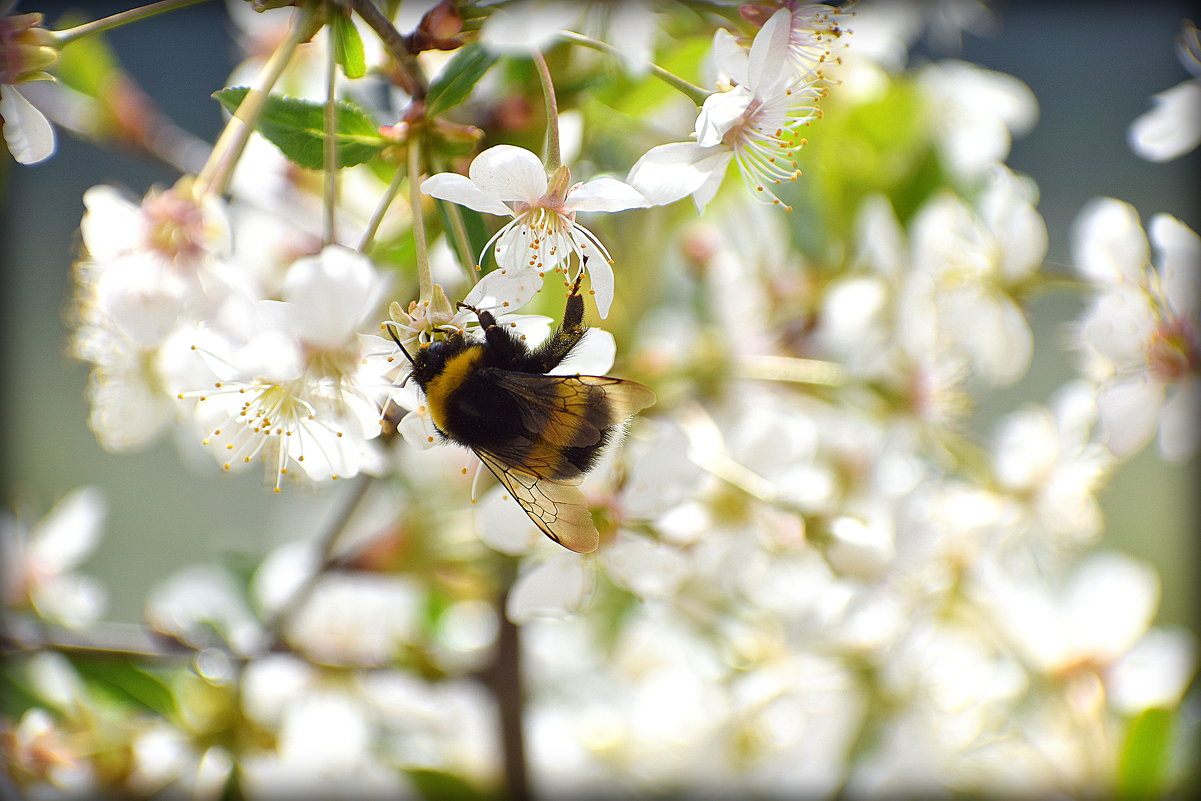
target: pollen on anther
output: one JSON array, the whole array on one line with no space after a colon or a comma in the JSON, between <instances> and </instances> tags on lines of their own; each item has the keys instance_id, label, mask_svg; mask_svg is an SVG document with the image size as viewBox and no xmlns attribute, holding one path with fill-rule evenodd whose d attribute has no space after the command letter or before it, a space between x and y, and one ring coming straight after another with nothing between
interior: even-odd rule
<instances>
[{"instance_id":1,"label":"pollen on anther","mask_svg":"<svg viewBox=\"0 0 1201 801\"><path fill-rule=\"evenodd\" d=\"M303 454L297 457L297 461L304 461L304 458Z\"/></svg>"},{"instance_id":2,"label":"pollen on anther","mask_svg":"<svg viewBox=\"0 0 1201 801\"><path fill-rule=\"evenodd\" d=\"M228 461L222 465L222 466L224 470L228 471L231 469L231 465Z\"/></svg>"},{"instance_id":3,"label":"pollen on anther","mask_svg":"<svg viewBox=\"0 0 1201 801\"><path fill-rule=\"evenodd\" d=\"M427 436L427 442L434 442L434 437L432 436Z\"/></svg>"},{"instance_id":4,"label":"pollen on anther","mask_svg":"<svg viewBox=\"0 0 1201 801\"><path fill-rule=\"evenodd\" d=\"M273 490L274 493L279 493L283 490L280 489L282 488L277 487L273 488Z\"/></svg>"}]
</instances>

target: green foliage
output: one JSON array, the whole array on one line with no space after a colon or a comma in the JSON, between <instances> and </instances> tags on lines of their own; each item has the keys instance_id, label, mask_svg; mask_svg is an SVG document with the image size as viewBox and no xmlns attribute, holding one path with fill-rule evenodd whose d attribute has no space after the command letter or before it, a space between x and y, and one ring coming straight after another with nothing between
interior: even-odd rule
<instances>
[{"instance_id":1,"label":"green foliage","mask_svg":"<svg viewBox=\"0 0 1201 801\"><path fill-rule=\"evenodd\" d=\"M325 135L324 124L324 104L290 97L271 95L267 99L263 113L255 129L275 145L291 161L304 168L317 170L323 168ZM364 163L377 154L388 142L379 133L379 125L369 114L350 102L339 100L336 104L336 128L335 137L338 167L348 167ZM247 87L231 87L215 92L212 96L232 112L236 111L248 91Z\"/></svg>"},{"instance_id":2,"label":"green foliage","mask_svg":"<svg viewBox=\"0 0 1201 801\"><path fill-rule=\"evenodd\" d=\"M411 780L421 797L429 801L469 801L491 797L458 776L441 771L425 769L413 769L406 771L406 776Z\"/></svg>"},{"instance_id":3,"label":"green foliage","mask_svg":"<svg viewBox=\"0 0 1201 801\"><path fill-rule=\"evenodd\" d=\"M366 73L366 64L363 43L356 27L347 12L343 14L340 8L332 7L334 11L330 29L333 35L335 50L335 61L341 66L347 78L362 78Z\"/></svg>"},{"instance_id":4,"label":"green foliage","mask_svg":"<svg viewBox=\"0 0 1201 801\"><path fill-rule=\"evenodd\" d=\"M1151 708L1143 711L1130 721L1118 760L1115 794L1118 799L1129 801L1162 797L1167 789L1167 769L1172 742L1175 719L1174 711L1161 708Z\"/></svg>"},{"instance_id":5,"label":"green foliage","mask_svg":"<svg viewBox=\"0 0 1201 801\"><path fill-rule=\"evenodd\" d=\"M427 114L437 116L460 104L468 97L475 86L497 59L479 44L472 44L461 48L432 83L426 96Z\"/></svg>"},{"instance_id":6,"label":"green foliage","mask_svg":"<svg viewBox=\"0 0 1201 801\"><path fill-rule=\"evenodd\" d=\"M92 658L86 657L71 658L72 665L89 687L122 705L138 707L165 717L173 716L176 709L175 699L169 687L157 676L128 658L120 657Z\"/></svg>"}]
</instances>

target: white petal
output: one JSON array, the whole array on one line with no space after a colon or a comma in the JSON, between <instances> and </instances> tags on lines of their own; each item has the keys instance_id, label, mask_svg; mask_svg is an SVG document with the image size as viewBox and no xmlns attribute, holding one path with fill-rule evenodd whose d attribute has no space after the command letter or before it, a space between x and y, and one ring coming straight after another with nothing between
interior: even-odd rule
<instances>
[{"instance_id":1,"label":"white petal","mask_svg":"<svg viewBox=\"0 0 1201 801\"><path fill-rule=\"evenodd\" d=\"M440 173L432 176L422 183L421 191L426 194L464 206L473 210L501 216L512 216L512 211L500 199L484 193L476 184L466 177L455 173Z\"/></svg>"},{"instance_id":2,"label":"white petal","mask_svg":"<svg viewBox=\"0 0 1201 801\"><path fill-rule=\"evenodd\" d=\"M484 310L491 310L507 313L522 308L542 289L543 279L537 271L524 269L514 270L498 269L490 272L477 283L463 300L465 304Z\"/></svg>"},{"instance_id":3,"label":"white petal","mask_svg":"<svg viewBox=\"0 0 1201 801\"><path fill-rule=\"evenodd\" d=\"M605 330L593 327L587 330L583 338L564 360L548 373L552 375L605 375L612 369L616 354L616 343L612 334Z\"/></svg>"},{"instance_id":4,"label":"white petal","mask_svg":"<svg viewBox=\"0 0 1201 801\"><path fill-rule=\"evenodd\" d=\"M1178 704L1197 667L1198 642L1195 635L1182 628L1168 630L1154 629L1148 632L1122 659L1110 672L1106 683L1115 707L1130 715L1149 708L1173 708Z\"/></svg>"},{"instance_id":5,"label":"white petal","mask_svg":"<svg viewBox=\"0 0 1201 801\"><path fill-rule=\"evenodd\" d=\"M1099 419L1105 435L1105 444L1114 455L1122 458L1132 455L1146 444L1158 428L1164 391L1162 384L1142 378L1135 378L1124 382L1118 382L1102 387L1098 394Z\"/></svg>"},{"instance_id":6,"label":"white petal","mask_svg":"<svg viewBox=\"0 0 1201 801\"><path fill-rule=\"evenodd\" d=\"M749 81L747 76L748 72L749 50L736 42L736 37L724 28L718 28L714 35L711 52L711 58L713 65L717 72L716 82L729 82L746 85Z\"/></svg>"},{"instance_id":7,"label":"white petal","mask_svg":"<svg viewBox=\"0 0 1201 801\"><path fill-rule=\"evenodd\" d=\"M1148 629L1158 605L1160 590L1158 576L1149 565L1118 553L1100 552L1088 556L1073 572L1064 598L1066 634L1079 655L1088 655L1106 661L1117 658L1137 642Z\"/></svg>"},{"instance_id":8,"label":"white petal","mask_svg":"<svg viewBox=\"0 0 1201 801\"><path fill-rule=\"evenodd\" d=\"M523 148L509 145L498 145L481 152L472 162L469 169L470 180L486 195L504 201L520 201L530 204L536 203L547 191L547 175L541 160L533 153Z\"/></svg>"},{"instance_id":9,"label":"white petal","mask_svg":"<svg viewBox=\"0 0 1201 801\"><path fill-rule=\"evenodd\" d=\"M588 272L591 288L599 315L602 319L606 318L614 298L614 275L612 267L603 257L596 257L588 261Z\"/></svg>"},{"instance_id":10,"label":"white petal","mask_svg":"<svg viewBox=\"0 0 1201 801\"><path fill-rule=\"evenodd\" d=\"M475 515L476 529L479 538L496 551L515 556L521 555L540 543L544 536L518 504L513 501L501 487L492 490L483 498Z\"/></svg>"},{"instance_id":11,"label":"white petal","mask_svg":"<svg viewBox=\"0 0 1201 801\"><path fill-rule=\"evenodd\" d=\"M294 306L294 324L299 328L291 333L305 342L322 347L333 348L346 347L366 317L379 302L382 288L378 274L368 258L348 248L332 245L325 248L320 254L299 259L289 269L282 286L282 297Z\"/></svg>"},{"instance_id":12,"label":"white petal","mask_svg":"<svg viewBox=\"0 0 1201 801\"><path fill-rule=\"evenodd\" d=\"M35 587L32 600L41 615L71 628L79 628L95 622L104 612L108 595L104 586L92 577L69 573L45 580Z\"/></svg>"},{"instance_id":13,"label":"white petal","mask_svg":"<svg viewBox=\"0 0 1201 801\"><path fill-rule=\"evenodd\" d=\"M644 598L670 598L688 574L688 566L680 551L675 548L640 537L622 533L613 544L605 549L603 557L607 570L615 582Z\"/></svg>"},{"instance_id":14,"label":"white petal","mask_svg":"<svg viewBox=\"0 0 1201 801\"><path fill-rule=\"evenodd\" d=\"M91 257L100 262L107 262L142 243L142 223L139 208L114 187L107 185L97 185L86 190L82 197L86 209L80 224L83 241Z\"/></svg>"},{"instance_id":15,"label":"white petal","mask_svg":"<svg viewBox=\"0 0 1201 801\"><path fill-rule=\"evenodd\" d=\"M101 490L94 487L84 487L74 491L59 501L47 515L43 517L30 533L30 555L40 570L52 573L61 573L73 569L89 556L100 541L102 525L107 512L107 503Z\"/></svg>"},{"instance_id":16,"label":"white petal","mask_svg":"<svg viewBox=\"0 0 1201 801\"><path fill-rule=\"evenodd\" d=\"M55 149L55 134L53 128L45 116L24 97L13 85L0 86L0 114L3 118L3 130L6 143L15 160L24 164L34 164L44 160L53 154Z\"/></svg>"},{"instance_id":17,"label":"white petal","mask_svg":"<svg viewBox=\"0 0 1201 801\"><path fill-rule=\"evenodd\" d=\"M1201 237L1178 219L1168 214L1156 214L1150 221L1148 228L1149 237L1158 252L1159 271L1162 278L1162 289L1165 300L1177 317L1196 322L1201 310Z\"/></svg>"},{"instance_id":18,"label":"white petal","mask_svg":"<svg viewBox=\"0 0 1201 801\"><path fill-rule=\"evenodd\" d=\"M407 444L420 449L427 449L433 447L439 443L440 437L428 413L416 411L411 411L404 416L398 425L398 429Z\"/></svg>"},{"instance_id":19,"label":"white petal","mask_svg":"<svg viewBox=\"0 0 1201 801\"><path fill-rule=\"evenodd\" d=\"M1072 258L1077 272L1089 280L1100 283L1116 283L1124 280L1137 282L1149 260L1149 249L1138 213L1130 204L1111 198L1095 198L1086 205L1072 225Z\"/></svg>"},{"instance_id":20,"label":"white petal","mask_svg":"<svg viewBox=\"0 0 1201 801\"><path fill-rule=\"evenodd\" d=\"M592 576L581 557L573 553L562 551L553 554L543 562L523 572L514 585L507 599L506 615L513 623L522 624L540 616L561 617L579 608L591 590Z\"/></svg>"},{"instance_id":21,"label":"white petal","mask_svg":"<svg viewBox=\"0 0 1201 801\"><path fill-rule=\"evenodd\" d=\"M788 53L792 14L787 8L781 8L772 15L753 40L748 63L748 82L756 97L763 98L775 96L793 78Z\"/></svg>"},{"instance_id":22,"label":"white petal","mask_svg":"<svg viewBox=\"0 0 1201 801\"><path fill-rule=\"evenodd\" d=\"M754 97L746 87L736 86L728 91L713 93L706 98L696 122L696 144L706 148L721 144L723 138L734 126L742 121Z\"/></svg>"},{"instance_id":23,"label":"white petal","mask_svg":"<svg viewBox=\"0 0 1201 801\"><path fill-rule=\"evenodd\" d=\"M576 187L568 194L565 204L567 211L594 212L614 212L632 208L642 208L648 205L647 199L636 189L623 181L614 178L602 177L583 183Z\"/></svg>"},{"instance_id":24,"label":"white petal","mask_svg":"<svg viewBox=\"0 0 1201 801\"><path fill-rule=\"evenodd\" d=\"M1159 435L1159 450L1165 460L1176 463L1186 463L1201 449L1201 379L1194 375L1182 380L1163 406Z\"/></svg>"},{"instance_id":25,"label":"white petal","mask_svg":"<svg viewBox=\"0 0 1201 801\"><path fill-rule=\"evenodd\" d=\"M626 181L647 198L651 205L664 205L683 198L703 188L712 176L722 177L734 152L724 147L704 148L694 143L673 143L653 148L641 157L631 170Z\"/></svg>"},{"instance_id":26,"label":"white petal","mask_svg":"<svg viewBox=\"0 0 1201 801\"><path fill-rule=\"evenodd\" d=\"M1129 128L1128 139L1131 149L1143 159L1159 162L1169 161L1195 149L1201 140L1201 85L1194 81L1186 81L1153 97L1153 108L1136 119Z\"/></svg>"},{"instance_id":27,"label":"white petal","mask_svg":"<svg viewBox=\"0 0 1201 801\"><path fill-rule=\"evenodd\" d=\"M543 49L552 43L560 30L571 27L579 17L579 6L574 3L553 2L549 0L520 0L494 10L485 21L481 29L481 42L491 51L502 54L526 54Z\"/></svg>"}]
</instances>

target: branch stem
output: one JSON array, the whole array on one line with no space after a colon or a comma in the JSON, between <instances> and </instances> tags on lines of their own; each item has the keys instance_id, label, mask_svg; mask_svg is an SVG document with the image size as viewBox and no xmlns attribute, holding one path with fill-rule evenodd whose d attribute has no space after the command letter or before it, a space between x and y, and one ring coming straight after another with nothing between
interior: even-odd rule
<instances>
[{"instance_id":1,"label":"branch stem","mask_svg":"<svg viewBox=\"0 0 1201 801\"><path fill-rule=\"evenodd\" d=\"M159 0L161 1L138 7L70 28L52 32L60 48L72 42L89 35L109 30L167 12L206 1L204 0Z\"/></svg>"},{"instance_id":2,"label":"branch stem","mask_svg":"<svg viewBox=\"0 0 1201 801\"><path fill-rule=\"evenodd\" d=\"M541 52L535 51L533 58L543 90L546 114L546 149L544 157L544 164L548 173L554 172L562 164L557 103L552 77L544 57Z\"/></svg>"},{"instance_id":3,"label":"branch stem","mask_svg":"<svg viewBox=\"0 0 1201 801\"><path fill-rule=\"evenodd\" d=\"M310 0L294 13L288 36L275 50L264 66L254 85L247 93L222 132L207 161L197 177L195 187L198 197L208 193L220 194L224 192L233 170L265 106L271 89L282 75L296 49L306 34L310 21L319 5L318 0Z\"/></svg>"},{"instance_id":4,"label":"branch stem","mask_svg":"<svg viewBox=\"0 0 1201 801\"><path fill-rule=\"evenodd\" d=\"M712 93L652 63L648 66L651 74L687 96L700 107L705 101ZM620 57L620 51L612 45L569 31L560 31L558 35L560 39L611 55Z\"/></svg>"},{"instance_id":5,"label":"branch stem","mask_svg":"<svg viewBox=\"0 0 1201 801\"><path fill-rule=\"evenodd\" d=\"M420 136L414 135L410 140L408 146L408 169L412 223L415 246L419 286L419 300L422 304L432 302L434 293L422 205L422 193L420 189L421 161Z\"/></svg>"},{"instance_id":6,"label":"branch stem","mask_svg":"<svg viewBox=\"0 0 1201 801\"><path fill-rule=\"evenodd\" d=\"M415 102L423 101L428 91L428 86L423 72L415 57L410 51L404 36L397 30L390 19L370 0L350 0L350 7L376 34L400 71L402 87Z\"/></svg>"},{"instance_id":7,"label":"branch stem","mask_svg":"<svg viewBox=\"0 0 1201 801\"><path fill-rule=\"evenodd\" d=\"M337 129L337 117L336 96L337 74L336 40L335 26L327 26L328 44L326 71L326 99L323 111L323 125L324 129L323 156L324 179L323 192L323 244L328 245L336 242L336 221L338 158L336 137Z\"/></svg>"},{"instance_id":8,"label":"branch stem","mask_svg":"<svg viewBox=\"0 0 1201 801\"><path fill-rule=\"evenodd\" d=\"M358 252L366 254L374 242L376 235L384 217L393 200L399 192L401 185L407 175L407 171L400 169L398 165L396 170L388 186L374 210L357 248Z\"/></svg>"}]
</instances>

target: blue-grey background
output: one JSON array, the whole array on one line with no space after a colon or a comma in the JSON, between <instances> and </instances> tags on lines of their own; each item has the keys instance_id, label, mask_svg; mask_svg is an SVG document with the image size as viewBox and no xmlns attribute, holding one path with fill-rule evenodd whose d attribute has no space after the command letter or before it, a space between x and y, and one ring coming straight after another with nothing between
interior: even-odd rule
<instances>
[{"instance_id":1,"label":"blue-grey background","mask_svg":"<svg viewBox=\"0 0 1201 801\"><path fill-rule=\"evenodd\" d=\"M229 550L261 554L285 537L307 535L308 530L331 503L329 495L292 491L276 496L266 490L257 472L233 477L186 467L169 441L137 455L113 455L100 449L87 427L83 394L87 370L66 355L65 307L84 189L99 183L116 183L140 195L153 183L168 185L177 177L170 170L61 135L58 154L41 165L27 168L1 156L3 285L0 289L2 340L2 503L41 512L72 488L90 483L104 488L111 504L104 544L85 569L107 580L112 596L110 618L138 620L146 592L158 579L193 562L210 560ZM1128 123L1149 107L1150 96L1188 78L1172 47L1183 17L1196 14L1188 3L1075 3L998 4L1003 26L991 39L966 36L961 57L1020 77L1035 91L1042 114L1034 133L1016 141L1008 164L1037 179L1050 235L1050 263L1068 265L1068 226L1081 207L1091 197L1109 194L1134 204L1146 218L1163 210L1201 230L1201 209L1196 191L1201 165L1197 154L1163 165L1136 159L1125 142ZM221 87L233 63L232 29L222 3L210 2L158 17L107 34L124 65L178 125L212 142L222 121L209 92ZM1156 563L1165 590L1161 620L1196 625L1195 543L1197 512L1194 469L1160 464L1152 447L1120 471L1104 496L1108 525L1106 544ZM1044 401L1070 374L1070 362L1057 348L1063 323L1076 315L1078 300L1051 294L1034 308L1039 347L1030 379L991 400L980 412L985 420L1026 401ZM97 17L128 8L132 3L86 2L87 15ZM55 20L67 4L26 2L18 10L42 11ZM920 46L913 57L957 55Z\"/></svg>"}]
</instances>

